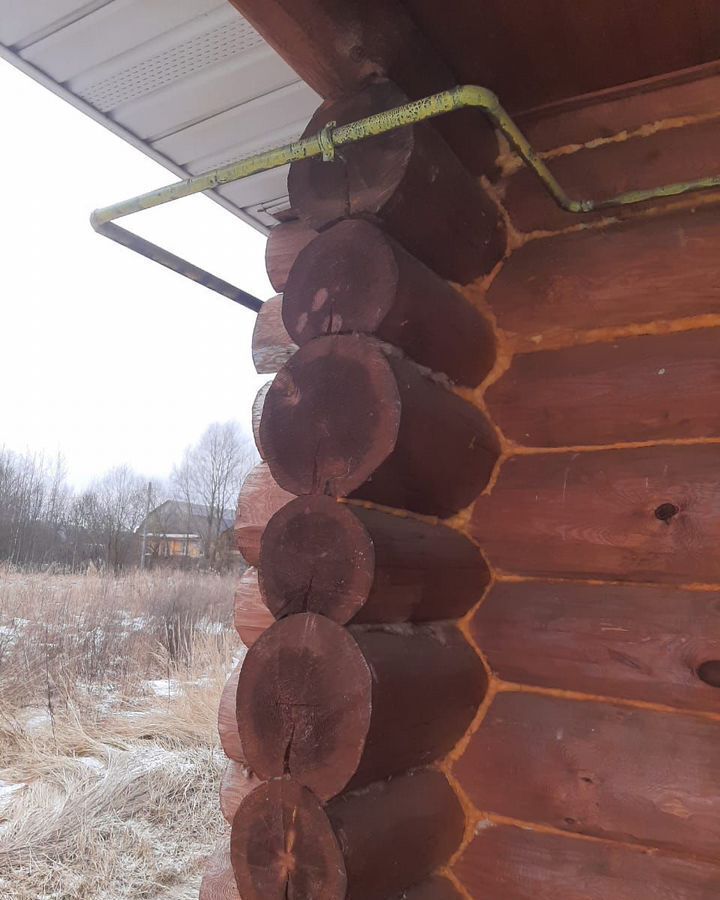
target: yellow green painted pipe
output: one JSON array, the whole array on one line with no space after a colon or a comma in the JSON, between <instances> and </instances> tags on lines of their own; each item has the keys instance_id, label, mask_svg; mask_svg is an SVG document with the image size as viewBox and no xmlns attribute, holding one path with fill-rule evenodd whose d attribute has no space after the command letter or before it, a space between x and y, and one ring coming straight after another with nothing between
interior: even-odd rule
<instances>
[{"instance_id":1,"label":"yellow green painted pipe","mask_svg":"<svg viewBox=\"0 0 720 900\"><path fill-rule=\"evenodd\" d=\"M343 125L330 124L317 134L246 158L236 162L95 211L90 218L95 230L190 278L250 308L259 309L260 301L152 244L124 229L107 227L116 219L224 185L299 160L321 156L326 160L333 160L336 148L465 108L477 108L484 112L505 136L524 162L534 173L557 204L569 213L579 214L720 187L720 176L709 176L696 180L669 184L651 189L626 192L604 200L574 199L569 196L491 91L480 86L464 85ZM243 296L253 301L246 304Z\"/></svg>"}]
</instances>

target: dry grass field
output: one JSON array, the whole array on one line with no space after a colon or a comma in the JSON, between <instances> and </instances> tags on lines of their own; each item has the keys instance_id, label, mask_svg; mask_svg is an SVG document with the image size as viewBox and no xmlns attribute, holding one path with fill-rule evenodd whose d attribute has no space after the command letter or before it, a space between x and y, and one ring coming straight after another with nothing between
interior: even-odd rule
<instances>
[{"instance_id":1,"label":"dry grass field","mask_svg":"<svg viewBox=\"0 0 720 900\"><path fill-rule=\"evenodd\" d=\"M238 650L238 640L230 622L235 578L174 572L138 573L118 578L95 575L30 574L0 570L0 897L16 900L114 900L118 898L159 898L165 900L196 897L202 865L224 830L216 799L224 758L217 743L216 712L220 692Z\"/></svg>"}]
</instances>

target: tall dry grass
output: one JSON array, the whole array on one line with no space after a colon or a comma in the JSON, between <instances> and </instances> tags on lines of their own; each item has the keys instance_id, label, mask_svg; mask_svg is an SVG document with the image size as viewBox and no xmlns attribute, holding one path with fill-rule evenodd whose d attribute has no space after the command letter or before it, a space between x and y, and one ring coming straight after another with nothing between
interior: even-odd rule
<instances>
[{"instance_id":1,"label":"tall dry grass","mask_svg":"<svg viewBox=\"0 0 720 900\"><path fill-rule=\"evenodd\" d=\"M234 577L171 572L138 573L124 577L25 574L0 571L0 896L20 900L114 900L118 898L185 898L197 888L202 861L209 855L224 827L216 804L219 779L225 760L217 745L216 713L220 692L237 650L237 638L230 625Z\"/></svg>"}]
</instances>

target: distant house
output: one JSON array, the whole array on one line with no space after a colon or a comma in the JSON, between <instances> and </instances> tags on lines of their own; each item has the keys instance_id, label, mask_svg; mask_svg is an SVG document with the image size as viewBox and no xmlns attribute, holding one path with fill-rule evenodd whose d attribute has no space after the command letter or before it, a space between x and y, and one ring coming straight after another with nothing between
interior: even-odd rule
<instances>
[{"instance_id":1,"label":"distant house","mask_svg":"<svg viewBox=\"0 0 720 900\"><path fill-rule=\"evenodd\" d=\"M226 543L228 538L223 539L223 535L231 534L234 524L235 510L227 510L220 523L214 522L211 530L208 520L208 507L175 500L168 500L152 510L137 530L138 534L146 536L146 557L157 559L189 560L202 558L211 542Z\"/></svg>"}]
</instances>

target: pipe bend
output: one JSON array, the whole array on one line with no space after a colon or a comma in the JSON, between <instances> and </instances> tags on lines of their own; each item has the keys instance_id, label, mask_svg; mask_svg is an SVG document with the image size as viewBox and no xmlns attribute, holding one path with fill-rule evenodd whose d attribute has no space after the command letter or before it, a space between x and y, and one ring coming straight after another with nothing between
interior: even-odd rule
<instances>
[{"instance_id":1,"label":"pipe bend","mask_svg":"<svg viewBox=\"0 0 720 900\"><path fill-rule=\"evenodd\" d=\"M481 86L473 85L461 85L455 89L457 95L460 100L462 105L476 107L493 112L497 112L502 108L499 99L495 93L489 89Z\"/></svg>"}]
</instances>

